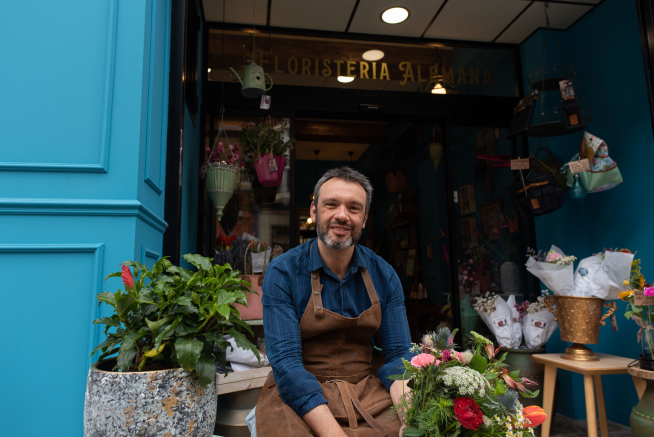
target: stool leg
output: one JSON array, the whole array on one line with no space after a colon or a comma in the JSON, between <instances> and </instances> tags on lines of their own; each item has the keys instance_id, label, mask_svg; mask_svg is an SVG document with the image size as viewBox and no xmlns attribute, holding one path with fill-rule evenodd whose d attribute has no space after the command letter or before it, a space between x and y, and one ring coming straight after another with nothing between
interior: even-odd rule
<instances>
[{"instance_id":1,"label":"stool leg","mask_svg":"<svg viewBox=\"0 0 654 437\"><path fill-rule=\"evenodd\" d=\"M601 435L603 437L609 437L607 417L606 416L605 403L602 380L601 375L593 375L594 382L596 395L597 407L600 425Z\"/></svg>"},{"instance_id":2,"label":"stool leg","mask_svg":"<svg viewBox=\"0 0 654 437\"><path fill-rule=\"evenodd\" d=\"M587 417L588 437L598 437L597 428L597 421L595 413L595 397L593 383L593 376L589 375L584 375L584 387L585 393L586 413Z\"/></svg>"},{"instance_id":3,"label":"stool leg","mask_svg":"<svg viewBox=\"0 0 654 437\"><path fill-rule=\"evenodd\" d=\"M551 365L546 364L545 367L543 389L543 407L547 417L546 421L542 424L541 437L549 437L553 418L553 404L556 381L557 368Z\"/></svg>"}]
</instances>

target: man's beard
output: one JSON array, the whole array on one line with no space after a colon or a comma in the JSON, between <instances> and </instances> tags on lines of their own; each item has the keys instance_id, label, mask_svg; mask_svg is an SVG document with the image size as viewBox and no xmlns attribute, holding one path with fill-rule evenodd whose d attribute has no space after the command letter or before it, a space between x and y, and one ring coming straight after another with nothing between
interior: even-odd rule
<instances>
[{"instance_id":1,"label":"man's beard","mask_svg":"<svg viewBox=\"0 0 654 437\"><path fill-rule=\"evenodd\" d=\"M361 228L357 229L352 225L337 219L325 224L322 221L317 211L316 212L316 230L318 238L329 248L337 250L345 250L357 243L361 236L362 232ZM329 234L329 228L333 225L343 226L350 228L350 235L344 240L339 240L338 237L331 237Z\"/></svg>"}]
</instances>

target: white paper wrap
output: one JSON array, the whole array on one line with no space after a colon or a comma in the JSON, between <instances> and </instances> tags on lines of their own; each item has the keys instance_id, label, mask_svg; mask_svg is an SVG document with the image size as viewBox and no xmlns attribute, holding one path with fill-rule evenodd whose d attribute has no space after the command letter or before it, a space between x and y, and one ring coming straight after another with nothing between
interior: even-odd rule
<instances>
[{"instance_id":1,"label":"white paper wrap","mask_svg":"<svg viewBox=\"0 0 654 437\"><path fill-rule=\"evenodd\" d=\"M634 254L605 251L605 258L597 272L591 276L592 283L593 297L597 297L608 300L613 300L618 298L618 294L625 290L624 281L630 278L632 262L634 258Z\"/></svg>"},{"instance_id":2,"label":"white paper wrap","mask_svg":"<svg viewBox=\"0 0 654 437\"><path fill-rule=\"evenodd\" d=\"M539 278L544 285L556 295L574 296L574 269L573 265L560 265L549 263L536 261L530 256L526 264L527 270L535 276ZM552 245L551 250L564 256L566 255L557 247Z\"/></svg>"},{"instance_id":3,"label":"white paper wrap","mask_svg":"<svg viewBox=\"0 0 654 437\"><path fill-rule=\"evenodd\" d=\"M270 365L265 354L260 353L261 359L261 366L256 357L252 351L240 348L236 344L235 340L229 336L225 336L225 338L233 348L227 347L226 350L226 359L231 365L234 372L246 370L256 369L260 367L266 367Z\"/></svg>"},{"instance_id":4,"label":"white paper wrap","mask_svg":"<svg viewBox=\"0 0 654 437\"><path fill-rule=\"evenodd\" d=\"M558 327L558 323L554 321L554 316L549 310L545 309L535 313L527 313L522 320L522 330L527 348L530 349L536 349L542 347L548 340L552 334Z\"/></svg>"},{"instance_id":5,"label":"white paper wrap","mask_svg":"<svg viewBox=\"0 0 654 437\"><path fill-rule=\"evenodd\" d=\"M515 295L510 295L506 302L509 307L511 311L512 317L512 326L511 324L512 338L511 344L509 347L513 348L517 348L521 345L522 339L522 327L518 311L515 306L516 306L516 302Z\"/></svg>"},{"instance_id":6,"label":"white paper wrap","mask_svg":"<svg viewBox=\"0 0 654 437\"><path fill-rule=\"evenodd\" d=\"M489 329L495 336L500 345L504 347L513 347L513 328L512 313L507 303L502 297L498 297L495 303L496 310L490 315L480 311L478 313L481 319L485 322Z\"/></svg>"}]
</instances>

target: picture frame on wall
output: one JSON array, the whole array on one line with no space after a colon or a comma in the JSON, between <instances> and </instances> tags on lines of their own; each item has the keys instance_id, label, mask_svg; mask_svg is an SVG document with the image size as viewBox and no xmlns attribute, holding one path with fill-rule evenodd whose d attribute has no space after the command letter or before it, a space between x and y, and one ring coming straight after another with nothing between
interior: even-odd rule
<instances>
[{"instance_id":1,"label":"picture frame on wall","mask_svg":"<svg viewBox=\"0 0 654 437\"><path fill-rule=\"evenodd\" d=\"M464 186L459 189L459 199L461 211L461 214L464 215L476 213L476 203L475 198L474 185L470 184L465 186Z\"/></svg>"},{"instance_id":2,"label":"picture frame on wall","mask_svg":"<svg viewBox=\"0 0 654 437\"><path fill-rule=\"evenodd\" d=\"M476 218L468 218L460 221L460 226L462 234L463 240L463 247L470 247L474 246L478 244L477 227L477 223Z\"/></svg>"},{"instance_id":3,"label":"picture frame on wall","mask_svg":"<svg viewBox=\"0 0 654 437\"><path fill-rule=\"evenodd\" d=\"M490 239L495 235L490 232L502 222L503 202L502 198L497 198L490 201L480 204L480 212L482 228L482 232L485 238Z\"/></svg>"}]
</instances>

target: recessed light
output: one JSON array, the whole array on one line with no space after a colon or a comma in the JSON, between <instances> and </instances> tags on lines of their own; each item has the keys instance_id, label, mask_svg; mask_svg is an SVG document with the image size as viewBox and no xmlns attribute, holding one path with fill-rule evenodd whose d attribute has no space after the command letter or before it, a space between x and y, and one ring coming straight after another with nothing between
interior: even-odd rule
<instances>
[{"instance_id":1,"label":"recessed light","mask_svg":"<svg viewBox=\"0 0 654 437\"><path fill-rule=\"evenodd\" d=\"M365 52L364 52L362 56L363 59L367 61L376 61L382 59L384 56L384 52L380 50L369 50Z\"/></svg>"},{"instance_id":2,"label":"recessed light","mask_svg":"<svg viewBox=\"0 0 654 437\"><path fill-rule=\"evenodd\" d=\"M388 9L381 14L381 20L388 24L396 24L400 23L404 21L408 18L410 14L408 10L402 7L394 7Z\"/></svg>"},{"instance_id":3,"label":"recessed light","mask_svg":"<svg viewBox=\"0 0 654 437\"><path fill-rule=\"evenodd\" d=\"M337 80L342 83L349 83L353 81L355 77L351 76L338 76Z\"/></svg>"}]
</instances>

